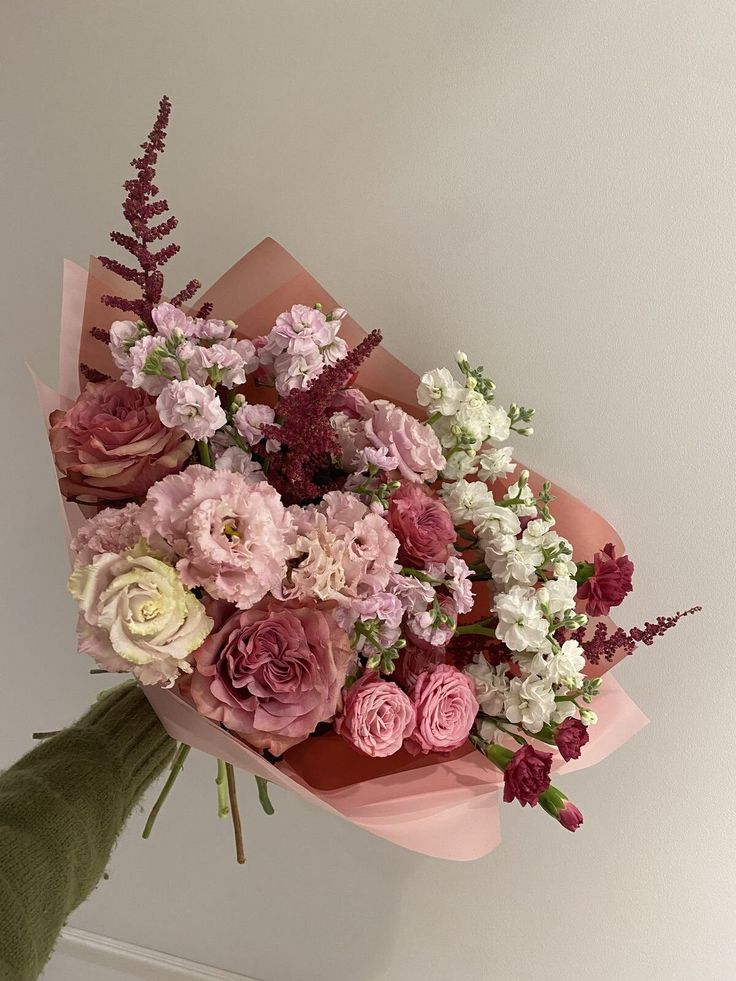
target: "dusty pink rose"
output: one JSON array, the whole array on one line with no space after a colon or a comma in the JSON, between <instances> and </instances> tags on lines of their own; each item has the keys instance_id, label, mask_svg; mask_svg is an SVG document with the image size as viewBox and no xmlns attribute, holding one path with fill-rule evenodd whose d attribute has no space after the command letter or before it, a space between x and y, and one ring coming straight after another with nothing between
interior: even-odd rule
<instances>
[{"instance_id":1,"label":"dusty pink rose","mask_svg":"<svg viewBox=\"0 0 736 981\"><path fill-rule=\"evenodd\" d=\"M69 499L89 501L124 501L142 498L150 487L164 476L179 471L191 454L193 443L181 430L167 428L160 421L152 398L140 389L134 390L118 380L88 384L72 407L66 411L57 410L51 414L49 438L56 465L63 475L59 482L62 494Z\"/></svg>"},{"instance_id":2,"label":"dusty pink rose","mask_svg":"<svg viewBox=\"0 0 736 981\"><path fill-rule=\"evenodd\" d=\"M464 743L474 723L479 707L476 697L474 684L468 676L451 665L440 664L419 676L410 693L417 715L417 724L413 736L407 742L407 749L414 753L447 752L454 750Z\"/></svg>"},{"instance_id":3,"label":"dusty pink rose","mask_svg":"<svg viewBox=\"0 0 736 981\"><path fill-rule=\"evenodd\" d=\"M614 545L610 543L594 556L594 574L578 588L577 596L585 600L587 613L592 616L606 616L612 607L619 606L627 594L632 591L632 578L634 566L626 554L617 558Z\"/></svg>"},{"instance_id":4,"label":"dusty pink rose","mask_svg":"<svg viewBox=\"0 0 736 981\"><path fill-rule=\"evenodd\" d=\"M367 442L379 450L385 450L387 455L398 460L397 469L405 479L413 482L434 481L446 463L439 440L431 427L419 421L394 404L385 400L376 400L363 409L364 431Z\"/></svg>"},{"instance_id":5,"label":"dusty pink rose","mask_svg":"<svg viewBox=\"0 0 736 981\"><path fill-rule=\"evenodd\" d=\"M336 623L329 607L278 602L271 600L247 611L234 614L194 653L194 672L191 682L191 695L199 712L238 733L252 746L265 749L277 755L308 737L319 723L331 720L338 709L341 691L352 656L348 637Z\"/></svg>"},{"instance_id":6,"label":"dusty pink rose","mask_svg":"<svg viewBox=\"0 0 736 981\"><path fill-rule=\"evenodd\" d=\"M335 730L360 751L372 757L385 757L395 754L402 746L405 738L410 736L416 724L416 713L410 698L395 683L383 680L377 672L367 672L345 692L342 712L335 724Z\"/></svg>"},{"instance_id":7,"label":"dusty pink rose","mask_svg":"<svg viewBox=\"0 0 736 981\"><path fill-rule=\"evenodd\" d=\"M279 588L290 552L287 536L292 535L292 523L276 490L267 483L239 473L193 465L181 474L165 478L150 490L139 519L146 538L157 532L180 557L176 567L188 587L203 586L213 598L226 600L243 609L251 607L273 589Z\"/></svg>"},{"instance_id":8,"label":"dusty pink rose","mask_svg":"<svg viewBox=\"0 0 736 981\"><path fill-rule=\"evenodd\" d=\"M409 641L401 651L396 663L394 674L396 681L407 691L412 689L420 674L446 661L446 650L441 647L420 647Z\"/></svg>"},{"instance_id":9,"label":"dusty pink rose","mask_svg":"<svg viewBox=\"0 0 736 981\"><path fill-rule=\"evenodd\" d=\"M553 757L551 753L537 751L531 744L526 744L516 751L504 769L504 801L508 803L517 798L523 807L528 804L535 807L538 802L539 796L550 786L550 771Z\"/></svg>"},{"instance_id":10,"label":"dusty pink rose","mask_svg":"<svg viewBox=\"0 0 736 981\"><path fill-rule=\"evenodd\" d=\"M556 727L554 734L555 743L562 757L567 761L580 757L582 747L588 743L589 739L588 729L580 720L573 717L568 717Z\"/></svg>"},{"instance_id":11,"label":"dusty pink rose","mask_svg":"<svg viewBox=\"0 0 736 981\"><path fill-rule=\"evenodd\" d=\"M447 560L456 537L455 529L449 513L443 502L434 496L421 484L406 483L393 493L389 502L388 517L389 526L399 540L404 551L411 561L421 566L431 562L444 564Z\"/></svg>"}]
</instances>

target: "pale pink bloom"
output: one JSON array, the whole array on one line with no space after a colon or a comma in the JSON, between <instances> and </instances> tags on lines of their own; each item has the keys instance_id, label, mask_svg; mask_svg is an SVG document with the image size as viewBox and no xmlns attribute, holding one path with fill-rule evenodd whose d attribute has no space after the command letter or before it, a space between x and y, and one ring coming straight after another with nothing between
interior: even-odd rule
<instances>
[{"instance_id":1,"label":"pale pink bloom","mask_svg":"<svg viewBox=\"0 0 736 981\"><path fill-rule=\"evenodd\" d=\"M134 546L143 535L138 521L140 507L136 504L131 503L122 508L105 508L87 520L80 528L71 543L70 549L74 557L75 566L88 565L96 555L107 553L119 553Z\"/></svg>"},{"instance_id":2,"label":"pale pink bloom","mask_svg":"<svg viewBox=\"0 0 736 981\"><path fill-rule=\"evenodd\" d=\"M454 602L455 607L458 613L466 613L473 609L475 600L473 592L471 579L472 571L461 557L456 555L451 555L445 564L429 564L426 568L427 573L436 579L442 582L444 588L448 590Z\"/></svg>"},{"instance_id":3,"label":"pale pink bloom","mask_svg":"<svg viewBox=\"0 0 736 981\"><path fill-rule=\"evenodd\" d=\"M354 419L361 419L365 410L370 405L369 400L365 394L359 389L355 388L340 390L336 395L332 404L336 413L344 413L348 416Z\"/></svg>"},{"instance_id":4,"label":"pale pink bloom","mask_svg":"<svg viewBox=\"0 0 736 981\"><path fill-rule=\"evenodd\" d=\"M109 345L112 357L117 367L122 369L126 367L130 359L129 348L140 338L140 329L137 323L129 321L115 321L110 328L110 338Z\"/></svg>"},{"instance_id":5,"label":"pale pink bloom","mask_svg":"<svg viewBox=\"0 0 736 981\"><path fill-rule=\"evenodd\" d=\"M232 446L223 450L215 459L215 469L239 473L251 481L256 482L265 481L266 477L260 464L252 458L250 454L236 446Z\"/></svg>"},{"instance_id":6,"label":"pale pink bloom","mask_svg":"<svg viewBox=\"0 0 736 981\"><path fill-rule=\"evenodd\" d=\"M391 454L387 447L376 448L372 446L368 446L362 451L362 455L365 461L366 469L371 466L386 472L390 472L399 468L399 458Z\"/></svg>"},{"instance_id":7,"label":"pale pink bloom","mask_svg":"<svg viewBox=\"0 0 736 981\"><path fill-rule=\"evenodd\" d=\"M228 421L215 389L209 385L203 386L191 379L170 381L159 395L156 405L161 421L170 428L179 428L196 440L204 440L210 437Z\"/></svg>"},{"instance_id":8,"label":"pale pink bloom","mask_svg":"<svg viewBox=\"0 0 736 981\"><path fill-rule=\"evenodd\" d=\"M181 474L161 481L152 488L141 510L140 521L144 534L159 533L180 557L177 567L185 583L191 587L202 586L215 598L229 601L243 609L248 609L264 597L270 590L279 588L290 553L289 539L293 538L292 523L275 489L265 482L256 482L240 474L193 465Z\"/></svg>"},{"instance_id":9,"label":"pale pink bloom","mask_svg":"<svg viewBox=\"0 0 736 981\"><path fill-rule=\"evenodd\" d=\"M294 353L287 351L277 357L274 363L276 388L280 395L284 396L294 389L303 390L323 371L324 365L319 348L311 341L308 346L303 346L304 349Z\"/></svg>"},{"instance_id":10,"label":"pale pink bloom","mask_svg":"<svg viewBox=\"0 0 736 981\"><path fill-rule=\"evenodd\" d=\"M439 440L431 427L420 422L400 408L385 400L378 400L371 403L364 411L364 427L367 441L378 449L385 449L388 454L398 459L397 469L404 478L413 482L424 481L433 482L445 465L445 460Z\"/></svg>"},{"instance_id":11,"label":"pale pink bloom","mask_svg":"<svg viewBox=\"0 0 736 981\"><path fill-rule=\"evenodd\" d=\"M199 712L239 734L252 746L278 754L307 738L320 722L331 721L339 706L341 691L352 656L347 635L337 624L329 609L313 605L285 604L269 600L247 611L234 614L194 654L195 668L191 683L191 695Z\"/></svg>"},{"instance_id":12,"label":"pale pink bloom","mask_svg":"<svg viewBox=\"0 0 736 981\"><path fill-rule=\"evenodd\" d=\"M415 753L450 752L464 743L474 724L479 707L472 679L451 665L440 664L419 676L410 693L411 698L416 710L417 723L412 737L406 748Z\"/></svg>"},{"instance_id":13,"label":"pale pink bloom","mask_svg":"<svg viewBox=\"0 0 736 981\"><path fill-rule=\"evenodd\" d=\"M447 595L438 597L438 603L441 611L449 620L442 621L438 619L434 607L408 616L407 629L412 639L419 645L427 645L433 647L443 647L448 644L455 632L457 624L457 609L452 598Z\"/></svg>"},{"instance_id":14,"label":"pale pink bloom","mask_svg":"<svg viewBox=\"0 0 736 981\"><path fill-rule=\"evenodd\" d=\"M130 388L141 388L149 394L155 396L159 394L167 384L167 378L160 374L150 374L145 371L146 364L150 356L161 347L161 339L154 335L144 335L130 348L128 360L124 366L120 377ZM175 361L168 359L162 359L162 369L172 376L178 375L178 367Z\"/></svg>"},{"instance_id":15,"label":"pale pink bloom","mask_svg":"<svg viewBox=\"0 0 736 981\"><path fill-rule=\"evenodd\" d=\"M215 319L201 320L195 321L195 336L201 339L221 341L229 338L236 326L232 321L224 321Z\"/></svg>"},{"instance_id":16,"label":"pale pink bloom","mask_svg":"<svg viewBox=\"0 0 736 981\"><path fill-rule=\"evenodd\" d=\"M187 338L194 333L194 321L180 309L169 303L165 302L152 309L151 316L160 337L166 339L172 339L179 335Z\"/></svg>"},{"instance_id":17,"label":"pale pink bloom","mask_svg":"<svg viewBox=\"0 0 736 981\"><path fill-rule=\"evenodd\" d=\"M358 750L372 757L386 757L394 754L402 747L404 740L413 733L416 723L416 712L410 699L394 682L384 681L377 673L366 672L360 679L348 688L344 695L343 711L335 722L335 730Z\"/></svg>"},{"instance_id":18,"label":"pale pink bloom","mask_svg":"<svg viewBox=\"0 0 736 981\"><path fill-rule=\"evenodd\" d=\"M364 423L345 412L337 412L331 418L331 425L335 433L340 449L340 462L343 468L349 471L364 471L367 467L365 451L369 444L365 432Z\"/></svg>"},{"instance_id":19,"label":"pale pink bloom","mask_svg":"<svg viewBox=\"0 0 736 981\"><path fill-rule=\"evenodd\" d=\"M352 600L336 609L335 615L341 626L349 632L353 630L357 621L369 622L378 620L377 641L384 648L392 647L400 637L400 628L404 614L404 609L398 597L388 592L378 592L364 599ZM354 647L365 654L373 653L377 648L363 635L359 635Z\"/></svg>"},{"instance_id":20,"label":"pale pink bloom","mask_svg":"<svg viewBox=\"0 0 736 981\"><path fill-rule=\"evenodd\" d=\"M328 322L324 313L312 307L296 303L290 310L278 315L272 334L285 342L284 347L290 341L299 336L305 334L314 340L319 345L327 345L333 340L338 328L338 323Z\"/></svg>"},{"instance_id":21,"label":"pale pink bloom","mask_svg":"<svg viewBox=\"0 0 736 981\"><path fill-rule=\"evenodd\" d=\"M249 445L256 445L263 437L262 426L273 424L275 414L273 408L267 405L246 403L234 414L233 421L238 432Z\"/></svg>"},{"instance_id":22,"label":"pale pink bloom","mask_svg":"<svg viewBox=\"0 0 736 981\"><path fill-rule=\"evenodd\" d=\"M435 595L434 589L431 583L420 580L413 576L407 576L392 571L387 589L399 598L406 612L411 613L420 613L426 610L427 606L432 603Z\"/></svg>"}]
</instances>

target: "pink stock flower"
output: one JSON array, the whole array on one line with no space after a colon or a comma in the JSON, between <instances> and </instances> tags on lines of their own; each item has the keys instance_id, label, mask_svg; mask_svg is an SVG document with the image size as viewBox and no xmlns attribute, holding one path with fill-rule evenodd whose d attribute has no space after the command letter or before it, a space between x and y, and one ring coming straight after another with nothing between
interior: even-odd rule
<instances>
[{"instance_id":1,"label":"pink stock flower","mask_svg":"<svg viewBox=\"0 0 736 981\"><path fill-rule=\"evenodd\" d=\"M60 481L61 492L66 498L90 501L128 501L141 498L156 481L181 469L191 453L193 444L180 429L171 429L164 426L158 416L154 401L143 391L131 389L119 380L88 384L72 407L66 411L57 410L51 414L49 438L56 465L63 475Z\"/></svg>"},{"instance_id":2,"label":"pink stock flower","mask_svg":"<svg viewBox=\"0 0 736 981\"><path fill-rule=\"evenodd\" d=\"M395 405L385 400L376 400L363 409L364 430L367 441L377 449L386 451L388 455L398 460L397 470L407 480L414 482L426 481L433 482L446 463L439 440L431 427L422 423Z\"/></svg>"},{"instance_id":3,"label":"pink stock flower","mask_svg":"<svg viewBox=\"0 0 736 981\"><path fill-rule=\"evenodd\" d=\"M194 653L194 672L191 682L191 695L199 712L239 734L252 746L278 755L308 737L319 723L331 720L338 709L341 691L352 655L347 635L337 624L328 607L269 601L247 611L234 614Z\"/></svg>"},{"instance_id":4,"label":"pink stock flower","mask_svg":"<svg viewBox=\"0 0 736 981\"><path fill-rule=\"evenodd\" d=\"M594 556L594 574L578 588L577 596L586 601L587 613L592 616L606 616L612 607L619 606L627 594L632 591L632 575L635 567L627 555L616 558L614 545L610 543Z\"/></svg>"},{"instance_id":5,"label":"pink stock flower","mask_svg":"<svg viewBox=\"0 0 736 981\"><path fill-rule=\"evenodd\" d=\"M479 708L472 679L451 665L440 664L420 674L410 693L417 715L416 729L407 743L407 748L412 753L449 752L464 744L472 727Z\"/></svg>"},{"instance_id":6,"label":"pink stock flower","mask_svg":"<svg viewBox=\"0 0 736 981\"><path fill-rule=\"evenodd\" d=\"M246 403L234 414L233 421L238 432L249 445L254 446L263 439L262 426L273 424L275 414L273 408L267 405Z\"/></svg>"},{"instance_id":7,"label":"pink stock flower","mask_svg":"<svg viewBox=\"0 0 736 981\"><path fill-rule=\"evenodd\" d=\"M428 491L423 485L408 483L398 488L391 496L388 509L388 524L399 540L404 551L410 560L422 566L428 563L445 563L450 555L450 549L456 538L455 528L449 513L443 502Z\"/></svg>"},{"instance_id":8,"label":"pink stock flower","mask_svg":"<svg viewBox=\"0 0 736 981\"><path fill-rule=\"evenodd\" d=\"M504 802L508 803L517 798L523 807L528 804L535 807L540 796L550 786L550 774L553 757L551 753L540 752L528 743L517 750L504 769Z\"/></svg>"},{"instance_id":9,"label":"pink stock flower","mask_svg":"<svg viewBox=\"0 0 736 981\"><path fill-rule=\"evenodd\" d=\"M384 681L376 672L367 672L345 692L342 712L335 722L335 730L357 749L371 757L384 757L392 755L400 750L406 737L410 736L416 724L416 713L410 698L394 682Z\"/></svg>"},{"instance_id":10,"label":"pink stock flower","mask_svg":"<svg viewBox=\"0 0 736 981\"><path fill-rule=\"evenodd\" d=\"M568 761L579 758L581 754L582 747L588 743L589 739L588 729L580 720L570 716L562 721L556 728L554 734L555 743L564 760Z\"/></svg>"},{"instance_id":11,"label":"pink stock flower","mask_svg":"<svg viewBox=\"0 0 736 981\"><path fill-rule=\"evenodd\" d=\"M292 523L277 492L267 483L249 478L243 474L193 465L183 473L163 480L151 489L141 510L140 521L144 534L148 537L155 532L161 535L180 557L177 567L185 583L190 587L203 586L213 598L226 600L243 609L253 606L271 590L279 588L290 552L287 538L293 535Z\"/></svg>"},{"instance_id":12,"label":"pink stock flower","mask_svg":"<svg viewBox=\"0 0 736 981\"><path fill-rule=\"evenodd\" d=\"M170 428L179 428L196 440L207 440L226 424L227 418L215 389L208 385L201 385L190 378L182 381L178 380L170 381L158 396L156 407L162 422Z\"/></svg>"},{"instance_id":13,"label":"pink stock flower","mask_svg":"<svg viewBox=\"0 0 736 981\"><path fill-rule=\"evenodd\" d=\"M89 519L81 526L71 543L70 548L74 556L75 566L88 565L96 555L107 553L119 553L134 546L143 536L138 519L140 508L137 504L131 503L122 508L105 508Z\"/></svg>"}]
</instances>

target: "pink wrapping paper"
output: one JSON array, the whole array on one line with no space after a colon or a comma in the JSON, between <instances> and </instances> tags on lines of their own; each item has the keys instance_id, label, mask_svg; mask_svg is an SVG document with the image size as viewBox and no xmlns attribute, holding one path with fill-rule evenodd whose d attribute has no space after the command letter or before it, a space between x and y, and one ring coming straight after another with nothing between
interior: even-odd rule
<instances>
[{"instance_id":1,"label":"pink wrapping paper","mask_svg":"<svg viewBox=\"0 0 736 981\"><path fill-rule=\"evenodd\" d=\"M374 778L329 791L312 788L285 760L274 765L196 710L172 690L144 686L147 697L168 733L175 739L261 777L399 846L437 858L464 861L487 855L500 842L499 797L503 775L479 753ZM240 260L198 300L213 302L215 315L236 321L239 336L252 338L268 332L278 314L296 303L320 302L328 309L340 306L294 258L272 239L266 239ZM120 293L124 285L92 258L88 272L71 262L65 262L58 393L34 377L38 398L46 419L54 409L67 406L80 392L80 362L111 375L116 374L107 346L90 336L91 327L107 328L116 315L100 299L105 292ZM553 769L563 774L595 764L617 749L648 722L643 714L609 674L594 705L600 722L590 730L590 740L579 760L568 763L556 758ZM558 532L571 541L577 555L589 558L608 541L623 549L619 536L602 517L559 486L553 485ZM413 411L418 376L381 346L361 369L359 385L371 398L385 397ZM61 500L68 541L87 515L82 507ZM351 346L366 335L357 323L347 316L340 331ZM531 487L538 489L544 478L531 471ZM606 664L589 673L603 673L611 666Z\"/></svg>"}]
</instances>

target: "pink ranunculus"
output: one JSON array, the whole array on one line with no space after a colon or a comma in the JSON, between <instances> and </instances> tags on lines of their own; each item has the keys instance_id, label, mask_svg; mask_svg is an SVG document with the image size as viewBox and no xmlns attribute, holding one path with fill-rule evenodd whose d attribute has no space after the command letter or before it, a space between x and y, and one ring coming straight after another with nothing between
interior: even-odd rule
<instances>
[{"instance_id":1,"label":"pink ranunculus","mask_svg":"<svg viewBox=\"0 0 736 981\"><path fill-rule=\"evenodd\" d=\"M578 719L571 716L562 721L556 728L554 734L555 743L563 759L567 761L581 757L581 748L589 742L588 728Z\"/></svg>"},{"instance_id":2,"label":"pink ranunculus","mask_svg":"<svg viewBox=\"0 0 736 981\"><path fill-rule=\"evenodd\" d=\"M194 443L179 429L170 429L163 425L157 413L154 400L142 390L133 390L120 381L106 381L98 383L89 383L70 409L54 411L50 417L49 439L57 467L63 475L59 482L61 491L66 498L92 502L103 501L128 501L142 498L150 487L160 479L181 469L191 453Z\"/></svg>"},{"instance_id":3,"label":"pink ranunculus","mask_svg":"<svg viewBox=\"0 0 736 981\"><path fill-rule=\"evenodd\" d=\"M252 746L278 755L307 738L320 722L330 721L338 710L341 692L352 656L348 637L337 624L329 606L279 602L270 599L249 610L235 613L194 653L194 672L191 682L191 696L199 712L239 734Z\"/></svg>"},{"instance_id":4,"label":"pink ranunculus","mask_svg":"<svg viewBox=\"0 0 736 981\"><path fill-rule=\"evenodd\" d=\"M450 554L450 549L456 538L455 528L449 513L443 502L420 484L405 483L391 495L388 511L388 524L399 540L404 551L411 561L421 566L431 562L445 564Z\"/></svg>"},{"instance_id":5,"label":"pink ranunculus","mask_svg":"<svg viewBox=\"0 0 736 981\"><path fill-rule=\"evenodd\" d=\"M398 459L398 471L405 479L413 482L434 481L446 463L439 440L431 427L419 421L399 407L386 400L378 400L368 404L363 410L364 430L368 442L379 450L385 449L389 455Z\"/></svg>"},{"instance_id":6,"label":"pink ranunculus","mask_svg":"<svg viewBox=\"0 0 736 981\"><path fill-rule=\"evenodd\" d=\"M538 802L539 796L550 786L550 774L553 757L551 753L539 751L528 743L517 750L504 769L504 800L507 804L517 798L523 807L528 804L535 807Z\"/></svg>"},{"instance_id":7,"label":"pink ranunculus","mask_svg":"<svg viewBox=\"0 0 736 981\"><path fill-rule=\"evenodd\" d=\"M140 525L146 538L157 532L180 557L176 567L188 587L203 586L214 598L228 601L245 610L260 601L269 591L278 588L285 573L290 552L289 537L293 535L292 522L276 490L267 483L239 473L193 465L181 474L166 478L151 489L141 510Z\"/></svg>"},{"instance_id":8,"label":"pink ranunculus","mask_svg":"<svg viewBox=\"0 0 736 981\"><path fill-rule=\"evenodd\" d=\"M610 543L594 556L594 574L580 586L577 592L578 597L585 600L587 613L592 616L606 616L612 607L620 605L626 595L632 591L632 579L634 565L626 554L617 558L614 545Z\"/></svg>"},{"instance_id":9,"label":"pink ranunculus","mask_svg":"<svg viewBox=\"0 0 736 981\"><path fill-rule=\"evenodd\" d=\"M573 832L577 830L583 823L583 814L571 801L566 800L557 815L557 819L562 826L567 830Z\"/></svg>"},{"instance_id":10,"label":"pink ranunculus","mask_svg":"<svg viewBox=\"0 0 736 981\"><path fill-rule=\"evenodd\" d=\"M410 693L417 715L417 724L413 735L407 742L407 748L412 753L449 752L464 744L474 723L479 707L473 682L468 676L451 665L441 664L420 674Z\"/></svg>"},{"instance_id":11,"label":"pink ranunculus","mask_svg":"<svg viewBox=\"0 0 736 981\"><path fill-rule=\"evenodd\" d=\"M404 741L413 732L416 722L416 711L407 694L393 682L383 680L377 672L367 672L345 692L342 712L335 722L335 730L360 751L372 757L387 757L399 751Z\"/></svg>"},{"instance_id":12,"label":"pink ranunculus","mask_svg":"<svg viewBox=\"0 0 736 981\"><path fill-rule=\"evenodd\" d=\"M394 673L395 680L406 690L410 691L415 685L419 675L446 661L446 650L441 647L420 647L408 641L406 646L402 649L397 660Z\"/></svg>"}]
</instances>

